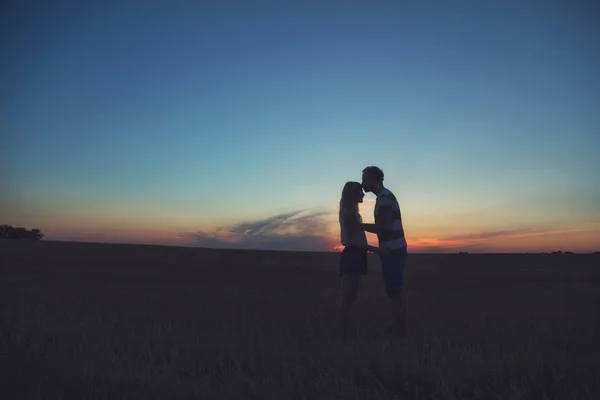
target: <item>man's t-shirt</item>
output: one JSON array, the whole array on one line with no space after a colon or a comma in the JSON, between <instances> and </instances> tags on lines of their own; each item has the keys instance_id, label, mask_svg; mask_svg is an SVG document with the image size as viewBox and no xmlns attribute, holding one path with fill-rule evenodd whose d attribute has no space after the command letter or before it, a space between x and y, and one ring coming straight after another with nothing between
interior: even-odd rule
<instances>
[{"instance_id":1,"label":"man's t-shirt","mask_svg":"<svg viewBox=\"0 0 600 400\"><path fill-rule=\"evenodd\" d=\"M378 233L378 238L380 247L391 249L400 249L407 246L407 243L404 234L401 213L398 201L391 191L385 188L378 194L374 211L375 221L377 225L384 212L385 213L391 213L393 217L392 230L388 232Z\"/></svg>"}]
</instances>

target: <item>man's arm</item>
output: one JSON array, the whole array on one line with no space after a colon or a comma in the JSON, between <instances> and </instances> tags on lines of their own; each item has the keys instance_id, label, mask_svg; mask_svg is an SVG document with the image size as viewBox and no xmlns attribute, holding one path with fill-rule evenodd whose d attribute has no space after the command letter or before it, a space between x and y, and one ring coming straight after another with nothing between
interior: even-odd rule
<instances>
[{"instance_id":1,"label":"man's arm","mask_svg":"<svg viewBox=\"0 0 600 400\"><path fill-rule=\"evenodd\" d=\"M392 231L392 227L393 217L391 211L382 213L380 210L381 215L379 219L379 224L373 224L369 223L365 224L362 224L363 230L371 233L378 234L386 232Z\"/></svg>"},{"instance_id":2,"label":"man's arm","mask_svg":"<svg viewBox=\"0 0 600 400\"><path fill-rule=\"evenodd\" d=\"M379 232L376 225L371 223L363 223L362 226L363 230L367 232L374 233L376 233L375 234Z\"/></svg>"},{"instance_id":3,"label":"man's arm","mask_svg":"<svg viewBox=\"0 0 600 400\"><path fill-rule=\"evenodd\" d=\"M373 224L361 224L356 215L349 213L344 214L344 222L349 232L362 234L362 225L375 225ZM366 244L366 248L362 242L360 243L352 243L352 245L377 254L383 255L387 254L386 250L378 247ZM354 238L357 236L353 234L349 237Z\"/></svg>"},{"instance_id":4,"label":"man's arm","mask_svg":"<svg viewBox=\"0 0 600 400\"><path fill-rule=\"evenodd\" d=\"M368 232L377 234L387 232L392 230L392 225L394 220L393 207L393 203L389 198L385 197L384 198L378 199L377 212L379 216L377 224L362 224L363 229Z\"/></svg>"}]
</instances>

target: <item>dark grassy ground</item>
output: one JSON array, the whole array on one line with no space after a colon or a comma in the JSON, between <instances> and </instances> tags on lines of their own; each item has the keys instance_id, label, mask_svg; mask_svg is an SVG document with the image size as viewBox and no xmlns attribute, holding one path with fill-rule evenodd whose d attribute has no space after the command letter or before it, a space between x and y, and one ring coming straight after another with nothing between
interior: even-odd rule
<instances>
[{"instance_id":1,"label":"dark grassy ground","mask_svg":"<svg viewBox=\"0 0 600 400\"><path fill-rule=\"evenodd\" d=\"M344 340L336 336L333 323L338 299L337 254L223 251L186 248L46 242L33 243L0 241L0 372L0 399L177 399L181 398L232 399L599 399L600 311L600 257L589 255L542 256L536 255L409 255L406 277L410 337L403 341L390 340L384 332L389 317L377 257L370 260L370 275L363 281L354 313L358 328L354 337Z\"/></svg>"}]
</instances>

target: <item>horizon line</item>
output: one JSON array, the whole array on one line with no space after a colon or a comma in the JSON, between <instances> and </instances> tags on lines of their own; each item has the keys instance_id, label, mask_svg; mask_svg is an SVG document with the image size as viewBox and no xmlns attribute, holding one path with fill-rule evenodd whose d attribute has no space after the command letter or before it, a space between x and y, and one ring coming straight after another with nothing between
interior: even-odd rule
<instances>
[{"instance_id":1,"label":"horizon line","mask_svg":"<svg viewBox=\"0 0 600 400\"><path fill-rule=\"evenodd\" d=\"M162 244L140 243L114 242L103 242L79 240L62 240L51 239L36 241L36 243L42 242L51 243L64 243L106 245L129 246L140 246L163 247L183 248L209 250L226 251L270 252L284 253L342 253L338 250L287 250L265 249L231 248L207 247L187 245ZM575 255L590 255L599 254L600 251L582 252L576 252L568 250L542 251L516 252L482 252L456 251L420 252L411 252L409 249L408 253L412 254L427 255L529 255L548 255L561 253ZM22 241L20 240L7 240L10 241Z\"/></svg>"}]
</instances>

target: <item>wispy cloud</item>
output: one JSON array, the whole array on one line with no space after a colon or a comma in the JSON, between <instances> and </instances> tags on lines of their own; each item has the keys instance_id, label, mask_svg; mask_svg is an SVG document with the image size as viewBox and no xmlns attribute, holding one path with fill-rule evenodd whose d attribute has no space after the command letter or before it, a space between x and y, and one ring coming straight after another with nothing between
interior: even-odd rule
<instances>
[{"instance_id":1,"label":"wispy cloud","mask_svg":"<svg viewBox=\"0 0 600 400\"><path fill-rule=\"evenodd\" d=\"M328 223L325 219L326 212L313 212L309 210L299 210L272 216L261 220L247 221L229 226L220 227L210 232L205 231L187 232L179 234L181 238L190 240L192 245L203 247L223 248L285 250L332 251L336 241L327 234Z\"/></svg>"},{"instance_id":2,"label":"wispy cloud","mask_svg":"<svg viewBox=\"0 0 600 400\"><path fill-rule=\"evenodd\" d=\"M596 231L599 229L595 226L584 226L586 227L563 228L547 228L545 229L523 228L508 230L499 230L478 232L466 234L449 236L409 239L409 245L417 251L426 252L438 252L467 251L480 252L493 251L498 248L501 244L514 239L525 239L537 237L550 237L556 235L574 234L579 233Z\"/></svg>"},{"instance_id":3,"label":"wispy cloud","mask_svg":"<svg viewBox=\"0 0 600 400\"><path fill-rule=\"evenodd\" d=\"M489 240L501 238L511 237L528 236L538 234L543 234L532 229L526 228L521 229L505 230L489 231L459 235L448 237L447 240L459 240L463 241L478 240Z\"/></svg>"},{"instance_id":4,"label":"wispy cloud","mask_svg":"<svg viewBox=\"0 0 600 400\"><path fill-rule=\"evenodd\" d=\"M497 239L522 238L546 235L552 235L574 233L592 231L596 228L586 227L581 227L579 228L558 228L536 229L527 228L508 230L489 231L471 234L453 236L447 239L451 240L472 241L485 241Z\"/></svg>"}]
</instances>

